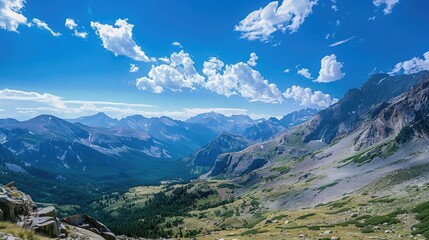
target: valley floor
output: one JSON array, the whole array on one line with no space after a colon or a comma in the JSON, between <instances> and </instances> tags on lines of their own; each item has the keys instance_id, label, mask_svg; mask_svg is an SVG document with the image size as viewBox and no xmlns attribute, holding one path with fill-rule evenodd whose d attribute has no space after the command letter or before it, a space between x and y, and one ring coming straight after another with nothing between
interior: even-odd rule
<instances>
[{"instance_id":1,"label":"valley floor","mask_svg":"<svg viewBox=\"0 0 429 240\"><path fill-rule=\"evenodd\" d=\"M151 207L150 199L154 199L153 194L163 192L171 199L176 199L175 205L180 206L182 202L176 195L175 189L185 189L179 193L182 198L187 198L185 194L198 193L200 198L193 194L196 205L186 208L186 212L179 212L167 215L156 226L167 238L178 239L190 239L194 236L198 239L331 239L427 239L429 226L429 184L417 184L390 191L391 195L381 194L377 189L377 184L370 185L361 191L344 197L338 200L306 209L287 211L273 211L263 207L262 203L251 194L236 198L231 200L235 190L234 184L223 181L199 181L186 185L178 185L166 187L139 187L131 189L123 195L105 197L103 202L94 203L94 207L98 204L105 207L104 211L120 218L124 218L122 207L131 208L132 212L147 211L146 207ZM151 221L142 217L140 222ZM202 192L209 193L202 197ZM217 193L210 191L214 189Z\"/></svg>"}]
</instances>

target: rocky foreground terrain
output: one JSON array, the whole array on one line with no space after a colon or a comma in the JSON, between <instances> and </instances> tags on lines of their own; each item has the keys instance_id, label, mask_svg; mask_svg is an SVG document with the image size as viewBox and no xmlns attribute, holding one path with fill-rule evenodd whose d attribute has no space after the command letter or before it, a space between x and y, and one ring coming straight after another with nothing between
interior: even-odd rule
<instances>
[{"instance_id":1,"label":"rocky foreground terrain","mask_svg":"<svg viewBox=\"0 0 429 240\"><path fill-rule=\"evenodd\" d=\"M84 214L74 215L60 220L57 215L57 210L52 206L42 207L38 207L31 197L15 188L12 183L4 186L0 186L0 221L12 223L11 224L2 226L0 230L0 239L26 239L49 238L72 239L100 239L113 240L117 238L106 226L89 216ZM19 228L23 229L18 231L17 237L6 231L10 231L15 232Z\"/></svg>"}]
</instances>

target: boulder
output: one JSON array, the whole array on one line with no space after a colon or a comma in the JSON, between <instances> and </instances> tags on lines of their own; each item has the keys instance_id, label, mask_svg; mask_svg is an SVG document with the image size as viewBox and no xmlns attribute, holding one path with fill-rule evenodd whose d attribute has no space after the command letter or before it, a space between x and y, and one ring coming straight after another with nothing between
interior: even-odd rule
<instances>
[{"instance_id":1,"label":"boulder","mask_svg":"<svg viewBox=\"0 0 429 240\"><path fill-rule=\"evenodd\" d=\"M81 228L91 231L100 235L107 240L114 240L116 239L116 235L109 230L105 225L101 223L89 216L85 214L78 214L65 218L61 219L62 222Z\"/></svg>"},{"instance_id":2,"label":"boulder","mask_svg":"<svg viewBox=\"0 0 429 240\"><path fill-rule=\"evenodd\" d=\"M34 218L33 223L31 227L31 230L50 237L55 238L59 236L59 232L58 225L55 219L51 217L37 217L39 218Z\"/></svg>"},{"instance_id":3,"label":"boulder","mask_svg":"<svg viewBox=\"0 0 429 240\"><path fill-rule=\"evenodd\" d=\"M56 209L52 206L48 206L50 207L46 207L41 209L36 212L36 215L39 217L53 217L53 218L57 217Z\"/></svg>"},{"instance_id":4,"label":"boulder","mask_svg":"<svg viewBox=\"0 0 429 240\"><path fill-rule=\"evenodd\" d=\"M25 206L23 199L19 198L20 196L19 194L14 192L8 191L4 188L0 186L0 209L2 214L1 215L3 221L15 221L17 220L19 215L27 215L28 213Z\"/></svg>"}]
</instances>

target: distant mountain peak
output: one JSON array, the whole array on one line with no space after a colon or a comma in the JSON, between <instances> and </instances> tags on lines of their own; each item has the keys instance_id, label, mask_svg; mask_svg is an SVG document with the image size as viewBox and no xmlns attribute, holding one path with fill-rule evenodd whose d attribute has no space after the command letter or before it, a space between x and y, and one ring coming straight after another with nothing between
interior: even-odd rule
<instances>
[{"instance_id":1,"label":"distant mountain peak","mask_svg":"<svg viewBox=\"0 0 429 240\"><path fill-rule=\"evenodd\" d=\"M44 114L40 115L39 115L31 119L27 120L27 122L33 122L37 121L40 122L57 121L65 121L61 119L52 115Z\"/></svg>"},{"instance_id":2,"label":"distant mountain peak","mask_svg":"<svg viewBox=\"0 0 429 240\"><path fill-rule=\"evenodd\" d=\"M102 117L110 117L103 112L99 112L93 116Z\"/></svg>"},{"instance_id":3,"label":"distant mountain peak","mask_svg":"<svg viewBox=\"0 0 429 240\"><path fill-rule=\"evenodd\" d=\"M103 112L99 112L94 115L86 116L74 119L69 120L69 122L75 123L79 123L92 127L105 128L109 128L115 125L118 121L116 118L112 118L107 115Z\"/></svg>"}]
</instances>

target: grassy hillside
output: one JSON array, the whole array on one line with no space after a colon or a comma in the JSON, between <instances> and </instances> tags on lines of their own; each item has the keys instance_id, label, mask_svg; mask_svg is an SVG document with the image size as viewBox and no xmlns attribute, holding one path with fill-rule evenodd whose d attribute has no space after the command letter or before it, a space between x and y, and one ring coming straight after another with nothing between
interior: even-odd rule
<instances>
[{"instance_id":1,"label":"grassy hillside","mask_svg":"<svg viewBox=\"0 0 429 240\"><path fill-rule=\"evenodd\" d=\"M12 235L12 236L26 240L49 240L51 239L37 234L32 231L28 230L22 228L17 226L16 224L7 222L0 222L0 232ZM6 237L2 235L2 239L6 239Z\"/></svg>"},{"instance_id":2,"label":"grassy hillside","mask_svg":"<svg viewBox=\"0 0 429 240\"><path fill-rule=\"evenodd\" d=\"M281 237L289 239L300 239L304 237L312 239L330 239L335 236L344 239L375 239L379 238L394 239L424 239L429 232L429 226L427 220L429 201L429 185L415 186L392 196L371 194L378 186L372 185L360 192L329 203L321 204L313 208L288 211L274 211L264 208L257 196L257 192L252 192L239 197L232 198L239 186L225 181L199 181L186 185L181 185L154 187L141 187L133 188L124 194L114 194L103 197L92 204L107 225L115 231L132 236L152 237L157 236L178 238L198 236L198 239L231 238L240 239L267 239L267 237Z\"/></svg>"}]
</instances>

